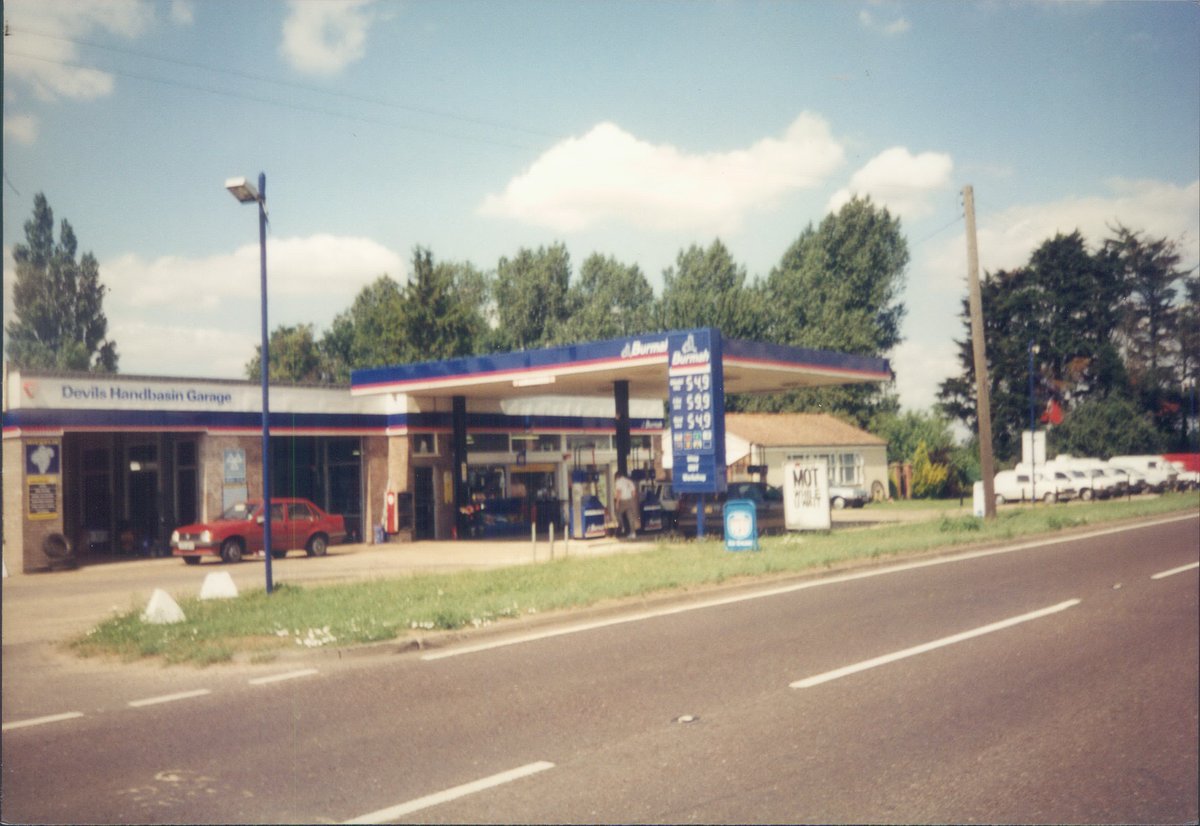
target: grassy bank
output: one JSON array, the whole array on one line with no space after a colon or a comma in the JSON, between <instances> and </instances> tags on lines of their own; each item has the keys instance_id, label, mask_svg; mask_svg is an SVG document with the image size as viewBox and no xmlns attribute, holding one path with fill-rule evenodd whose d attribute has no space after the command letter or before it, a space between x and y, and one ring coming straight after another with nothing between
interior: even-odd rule
<instances>
[{"instance_id":1,"label":"grassy bank","mask_svg":"<svg viewBox=\"0 0 1200 826\"><path fill-rule=\"evenodd\" d=\"M242 656L267 662L285 648L352 645L400 638L412 634L476 627L523 615L583 607L640 596L778 574L814 571L963 545L988 543L1130 518L1198 509L1195 493L1100 503L1004 508L990 524L963 513L955 500L922 521L764 538L760 552L728 553L719 541L666 542L644 553L568 559L487 571L472 571L313 587L281 586L271 596L255 591L230 600L179 599L187 620L173 625L144 624L137 610L109 619L69 645L82 656L111 655L128 659L159 658L168 663L211 664Z\"/></svg>"}]
</instances>

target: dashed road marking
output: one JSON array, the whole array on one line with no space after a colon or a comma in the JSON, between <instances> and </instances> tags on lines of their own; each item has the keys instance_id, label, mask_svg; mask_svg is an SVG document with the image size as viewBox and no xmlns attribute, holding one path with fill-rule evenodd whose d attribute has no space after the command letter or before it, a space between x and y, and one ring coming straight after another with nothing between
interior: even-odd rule
<instances>
[{"instance_id":1,"label":"dashed road marking","mask_svg":"<svg viewBox=\"0 0 1200 826\"><path fill-rule=\"evenodd\" d=\"M311 668L288 672L280 674L251 679L247 682L252 685L262 685L310 676L319 673L316 668Z\"/></svg>"},{"instance_id":2,"label":"dashed road marking","mask_svg":"<svg viewBox=\"0 0 1200 826\"><path fill-rule=\"evenodd\" d=\"M137 708L159 704L172 702L206 695L211 693L211 689L197 689L195 690L131 701L127 704L131 707Z\"/></svg>"},{"instance_id":3,"label":"dashed road marking","mask_svg":"<svg viewBox=\"0 0 1200 826\"><path fill-rule=\"evenodd\" d=\"M1040 618L1063 611L1081 603L1080 599L1072 599L1061 603L937 640L847 666L797 681L790 684L791 688L807 688L910 657Z\"/></svg>"},{"instance_id":4,"label":"dashed road marking","mask_svg":"<svg viewBox=\"0 0 1200 826\"><path fill-rule=\"evenodd\" d=\"M1200 561L1157 573L1149 577L1153 580L1159 580L1181 573L1200 568Z\"/></svg>"},{"instance_id":5,"label":"dashed road marking","mask_svg":"<svg viewBox=\"0 0 1200 826\"><path fill-rule=\"evenodd\" d=\"M75 711L10 722L2 725L3 731L35 726L68 720L80 718L84 716L82 712Z\"/></svg>"},{"instance_id":6,"label":"dashed road marking","mask_svg":"<svg viewBox=\"0 0 1200 826\"><path fill-rule=\"evenodd\" d=\"M373 824L390 822L406 815L520 779L553 768L555 764L547 761L539 761L455 787L346 821L349 824Z\"/></svg>"}]
</instances>

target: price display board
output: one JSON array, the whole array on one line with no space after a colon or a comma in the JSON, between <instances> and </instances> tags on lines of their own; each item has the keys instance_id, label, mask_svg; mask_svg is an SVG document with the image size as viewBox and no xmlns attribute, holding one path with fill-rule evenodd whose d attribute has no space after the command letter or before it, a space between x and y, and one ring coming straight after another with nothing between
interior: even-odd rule
<instances>
[{"instance_id":1,"label":"price display board","mask_svg":"<svg viewBox=\"0 0 1200 826\"><path fill-rule=\"evenodd\" d=\"M720 330L709 328L669 334L668 339L668 403L674 467L673 476L673 490L685 493L717 493L726 490L724 397Z\"/></svg>"}]
</instances>

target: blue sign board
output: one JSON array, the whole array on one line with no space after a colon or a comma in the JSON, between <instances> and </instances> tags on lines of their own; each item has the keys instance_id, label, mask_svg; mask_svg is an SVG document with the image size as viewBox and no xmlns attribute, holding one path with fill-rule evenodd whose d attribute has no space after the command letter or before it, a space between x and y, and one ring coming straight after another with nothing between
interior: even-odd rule
<instances>
[{"instance_id":1,"label":"blue sign board","mask_svg":"<svg viewBox=\"0 0 1200 826\"><path fill-rule=\"evenodd\" d=\"M724 508L724 533L726 551L759 550L756 520L756 507L754 501L743 499L726 501Z\"/></svg>"},{"instance_id":2,"label":"blue sign board","mask_svg":"<svg viewBox=\"0 0 1200 826\"><path fill-rule=\"evenodd\" d=\"M685 493L717 493L726 490L724 399L721 332L713 328L707 328L668 334L668 409L673 455L673 486L675 491Z\"/></svg>"}]
</instances>

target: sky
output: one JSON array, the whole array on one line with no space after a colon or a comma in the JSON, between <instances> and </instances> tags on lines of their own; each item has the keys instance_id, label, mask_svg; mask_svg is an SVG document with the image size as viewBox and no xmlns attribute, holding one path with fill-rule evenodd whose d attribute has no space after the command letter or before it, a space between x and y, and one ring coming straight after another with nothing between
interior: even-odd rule
<instances>
[{"instance_id":1,"label":"sky","mask_svg":"<svg viewBox=\"0 0 1200 826\"><path fill-rule=\"evenodd\" d=\"M1177 241L1186 267L1200 264L1200 4L1189 2L754 2L750 0L261 0L5 0L2 217L6 324L11 318L12 244L21 243L39 191L99 262L109 326L125 374L242 379L260 336L258 215L224 190L227 178L267 176L269 326L312 323L319 335L380 274L406 279L414 246L427 247L438 261L468 261L487 272L522 249L564 243L576 270L594 252L639 266L657 292L681 250L721 239L751 280L765 279L800 233L858 194L898 215L912 257L905 276L903 341L889 356L902 406L927 411L942 380L960 372L954 340L965 335L960 315L967 273L963 188L973 187L982 273L1021 266L1041 242L1078 229L1095 249L1117 224Z\"/></svg>"}]
</instances>

